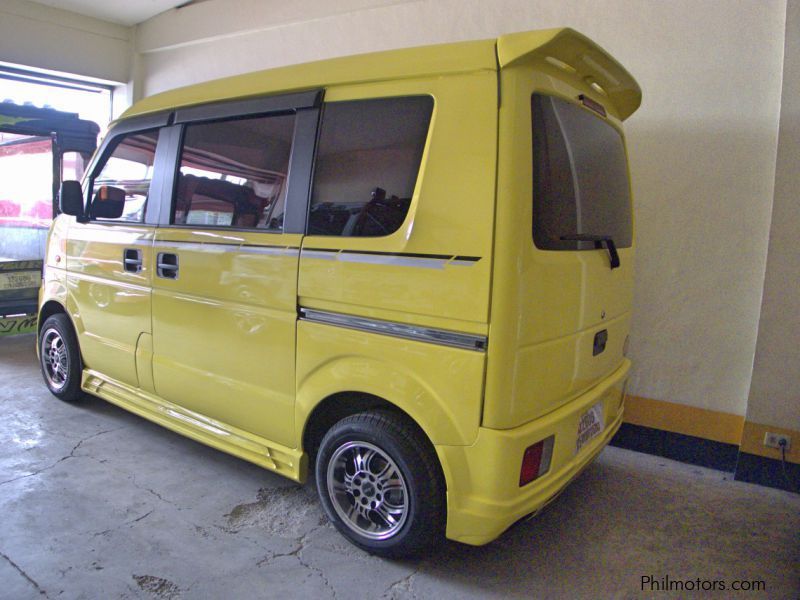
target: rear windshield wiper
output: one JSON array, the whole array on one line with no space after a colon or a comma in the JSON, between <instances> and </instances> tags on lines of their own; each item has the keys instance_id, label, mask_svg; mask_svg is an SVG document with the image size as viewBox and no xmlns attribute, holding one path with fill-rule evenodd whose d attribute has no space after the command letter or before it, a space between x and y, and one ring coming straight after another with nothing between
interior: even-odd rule
<instances>
[{"instance_id":1,"label":"rear windshield wiper","mask_svg":"<svg viewBox=\"0 0 800 600\"><path fill-rule=\"evenodd\" d=\"M596 249L601 249L605 247L608 251L610 258L610 267L612 270L620 266L620 261L616 246L611 236L584 234L569 235L561 236L560 239L566 241L577 241L594 242Z\"/></svg>"}]
</instances>

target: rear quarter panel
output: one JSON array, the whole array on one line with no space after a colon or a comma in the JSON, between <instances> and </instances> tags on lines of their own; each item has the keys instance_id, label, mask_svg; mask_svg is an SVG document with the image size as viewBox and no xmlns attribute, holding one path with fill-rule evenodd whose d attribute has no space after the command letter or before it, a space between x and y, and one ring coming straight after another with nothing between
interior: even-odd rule
<instances>
[{"instance_id":1,"label":"rear quarter panel","mask_svg":"<svg viewBox=\"0 0 800 600\"><path fill-rule=\"evenodd\" d=\"M434 99L433 113L419 173L407 216L401 227L389 236L377 237L306 236L301 254L298 293L300 306L474 333L485 331L488 317L493 235L496 150L496 73L491 70L458 75L338 87L326 90L326 102L398 96L429 95ZM424 261L425 265L375 264L364 255L353 260L353 253L396 253L444 257ZM312 249L346 251L350 256L318 253ZM479 259L465 265L453 260L460 255Z\"/></svg>"},{"instance_id":2,"label":"rear quarter panel","mask_svg":"<svg viewBox=\"0 0 800 600\"><path fill-rule=\"evenodd\" d=\"M454 75L335 87L326 90L326 102L397 96L429 95L435 100L430 127L408 215L398 231L383 237L346 237L306 236L300 258L298 300L301 307L478 335L487 335L494 224L494 201L497 131L497 99L496 72L489 69ZM480 422L486 353L301 321L298 325L297 398L296 418L298 439L312 409L328 395L343 392L367 392L393 403L414 418L435 444L469 444L475 439ZM412 260L372 262L370 253L399 253ZM417 260L413 256L435 257ZM465 255L473 260L458 261Z\"/></svg>"},{"instance_id":3,"label":"rear quarter panel","mask_svg":"<svg viewBox=\"0 0 800 600\"><path fill-rule=\"evenodd\" d=\"M394 404L417 422L434 444L463 445L473 443L479 427L485 356L483 352L459 349L341 328L329 325L300 321L298 325L298 391L296 407L297 439L302 439L303 427L314 408L322 400L336 393L351 392L371 394Z\"/></svg>"}]
</instances>

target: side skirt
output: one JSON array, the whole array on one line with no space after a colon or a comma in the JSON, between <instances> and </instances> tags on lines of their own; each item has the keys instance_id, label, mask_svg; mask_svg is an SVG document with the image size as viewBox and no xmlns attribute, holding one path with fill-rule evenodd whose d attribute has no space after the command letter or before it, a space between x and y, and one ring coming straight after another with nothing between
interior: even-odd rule
<instances>
[{"instance_id":1,"label":"side skirt","mask_svg":"<svg viewBox=\"0 0 800 600\"><path fill-rule=\"evenodd\" d=\"M82 389L86 392L99 397L126 410L201 443L248 461L303 484L307 474L307 456L301 450L288 448L226 424L185 409L162 399L157 396L106 377L95 371L84 369L82 376Z\"/></svg>"}]
</instances>

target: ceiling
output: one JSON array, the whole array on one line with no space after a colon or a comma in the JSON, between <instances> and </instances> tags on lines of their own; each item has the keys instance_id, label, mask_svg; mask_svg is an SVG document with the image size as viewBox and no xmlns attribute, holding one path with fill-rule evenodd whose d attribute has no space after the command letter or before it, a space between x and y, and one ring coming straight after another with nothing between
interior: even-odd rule
<instances>
[{"instance_id":1,"label":"ceiling","mask_svg":"<svg viewBox=\"0 0 800 600\"><path fill-rule=\"evenodd\" d=\"M194 3L186 0L51 0L32 0L33 2L119 24L127 26L131 26L142 22L154 16L177 6Z\"/></svg>"}]
</instances>

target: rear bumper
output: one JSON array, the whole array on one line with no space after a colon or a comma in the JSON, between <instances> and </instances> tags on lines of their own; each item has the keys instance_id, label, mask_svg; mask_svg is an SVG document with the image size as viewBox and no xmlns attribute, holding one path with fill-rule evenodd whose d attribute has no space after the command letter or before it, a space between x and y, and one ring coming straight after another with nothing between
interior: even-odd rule
<instances>
[{"instance_id":1,"label":"rear bumper","mask_svg":"<svg viewBox=\"0 0 800 600\"><path fill-rule=\"evenodd\" d=\"M626 360L615 372L582 396L552 412L520 427L507 430L480 428L476 442L470 446L436 446L444 470L448 488L447 496L448 518L446 534L448 538L477 546L490 542L518 520L540 509L550 501L596 457L617 431L622 421L624 390L631 364ZM525 448L551 435L555 437L550 471L531 483L519 488L519 473ZM576 454L578 424L582 414L599 402L603 402L604 428L601 434L590 441Z\"/></svg>"}]
</instances>

